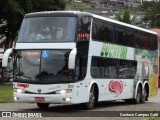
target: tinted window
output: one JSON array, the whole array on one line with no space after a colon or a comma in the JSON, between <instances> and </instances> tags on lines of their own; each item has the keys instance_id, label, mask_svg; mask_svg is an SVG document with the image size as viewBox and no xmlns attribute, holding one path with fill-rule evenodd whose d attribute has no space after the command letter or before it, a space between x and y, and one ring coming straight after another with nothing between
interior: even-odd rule
<instances>
[{"instance_id":1,"label":"tinted window","mask_svg":"<svg viewBox=\"0 0 160 120\"><path fill-rule=\"evenodd\" d=\"M92 39L97 41L108 42L115 44L119 44L125 46L133 47L136 48L152 50L156 50L157 48L157 36L152 34L147 33L142 31L136 30L132 28L126 27L121 25L115 24L114 25L111 23L103 20L93 19L92 30Z\"/></svg>"},{"instance_id":2,"label":"tinted window","mask_svg":"<svg viewBox=\"0 0 160 120\"><path fill-rule=\"evenodd\" d=\"M114 28L112 24L108 22L103 21L95 19L93 22L92 31L92 36L93 40L104 41L109 42L113 42L114 40Z\"/></svg>"},{"instance_id":3,"label":"tinted window","mask_svg":"<svg viewBox=\"0 0 160 120\"><path fill-rule=\"evenodd\" d=\"M37 17L33 18L25 18L22 23L21 30L20 28L20 33L18 38L18 42L50 42L59 41L63 42L73 41L75 40L76 24L77 19L74 17Z\"/></svg>"},{"instance_id":4,"label":"tinted window","mask_svg":"<svg viewBox=\"0 0 160 120\"><path fill-rule=\"evenodd\" d=\"M85 78L87 72L87 68L88 54L89 45L89 41L79 41L77 44L77 56L79 59L79 74L78 79L81 80Z\"/></svg>"},{"instance_id":5,"label":"tinted window","mask_svg":"<svg viewBox=\"0 0 160 120\"><path fill-rule=\"evenodd\" d=\"M102 21L94 20L93 23L92 29L93 27L92 32L92 37L94 40L105 41L106 41L104 38L104 26L102 25L104 25Z\"/></svg>"},{"instance_id":6,"label":"tinted window","mask_svg":"<svg viewBox=\"0 0 160 120\"><path fill-rule=\"evenodd\" d=\"M118 44L126 44L126 42L125 37L126 33L123 27L117 27L116 25L115 30L116 35L115 33L116 36L116 40Z\"/></svg>"},{"instance_id":7,"label":"tinted window","mask_svg":"<svg viewBox=\"0 0 160 120\"><path fill-rule=\"evenodd\" d=\"M92 57L91 70L91 76L94 78L106 78L123 79L134 79L135 75L136 75L136 71L137 63L136 61L129 60L113 59L106 58L100 57Z\"/></svg>"},{"instance_id":8,"label":"tinted window","mask_svg":"<svg viewBox=\"0 0 160 120\"><path fill-rule=\"evenodd\" d=\"M71 50L21 50L23 51L18 51L16 56L15 59L14 77L14 81L21 82L44 84L48 84L65 83L71 82L70 75L70 71L68 68L68 59L70 51Z\"/></svg>"},{"instance_id":9,"label":"tinted window","mask_svg":"<svg viewBox=\"0 0 160 120\"><path fill-rule=\"evenodd\" d=\"M130 29L126 29L125 34L125 41L127 42L125 42L127 46L135 46L135 34L134 30Z\"/></svg>"}]
</instances>

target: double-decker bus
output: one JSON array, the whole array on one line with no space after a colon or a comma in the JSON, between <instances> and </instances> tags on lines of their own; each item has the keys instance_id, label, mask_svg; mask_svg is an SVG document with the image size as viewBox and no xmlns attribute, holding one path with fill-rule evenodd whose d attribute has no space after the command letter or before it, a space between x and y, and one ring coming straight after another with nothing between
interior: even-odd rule
<instances>
[{"instance_id":1,"label":"double-decker bus","mask_svg":"<svg viewBox=\"0 0 160 120\"><path fill-rule=\"evenodd\" d=\"M30 13L25 15L21 26L19 35L14 47L6 51L3 57L3 67L7 67L9 57L11 53L14 58L13 73L14 100L16 102L36 103L39 108L47 108L51 104L80 104L84 105L86 109L93 109L95 102L117 100L123 100L127 102L138 103L143 103L148 100L148 97L156 95L158 87L158 51L157 36L154 32L131 25L127 24L86 12L70 11L51 11L47 12L42 12Z\"/></svg>"}]
</instances>

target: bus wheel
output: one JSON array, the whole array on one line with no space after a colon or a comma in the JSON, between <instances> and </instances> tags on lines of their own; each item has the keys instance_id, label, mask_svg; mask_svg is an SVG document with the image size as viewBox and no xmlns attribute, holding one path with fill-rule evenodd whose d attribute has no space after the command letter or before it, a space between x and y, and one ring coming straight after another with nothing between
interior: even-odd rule
<instances>
[{"instance_id":1,"label":"bus wheel","mask_svg":"<svg viewBox=\"0 0 160 120\"><path fill-rule=\"evenodd\" d=\"M147 96L147 92L146 87L145 87L142 93L141 101L139 102L144 103L145 103Z\"/></svg>"},{"instance_id":2,"label":"bus wheel","mask_svg":"<svg viewBox=\"0 0 160 120\"><path fill-rule=\"evenodd\" d=\"M37 105L40 109L44 109L48 108L49 104L50 103L37 103Z\"/></svg>"},{"instance_id":3,"label":"bus wheel","mask_svg":"<svg viewBox=\"0 0 160 120\"><path fill-rule=\"evenodd\" d=\"M141 100L142 96L142 92L140 88L141 87L138 87L137 94L136 98L133 100L134 105L135 104L139 104Z\"/></svg>"},{"instance_id":4,"label":"bus wheel","mask_svg":"<svg viewBox=\"0 0 160 120\"><path fill-rule=\"evenodd\" d=\"M95 94L95 87L93 85L90 91L89 97L89 101L88 102L84 104L86 109L89 110L93 109L94 108L96 99L94 98L96 97Z\"/></svg>"}]
</instances>

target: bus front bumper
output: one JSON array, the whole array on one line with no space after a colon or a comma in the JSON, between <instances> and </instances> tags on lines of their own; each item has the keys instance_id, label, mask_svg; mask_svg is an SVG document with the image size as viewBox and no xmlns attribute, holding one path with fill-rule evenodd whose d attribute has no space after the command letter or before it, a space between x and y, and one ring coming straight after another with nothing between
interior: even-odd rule
<instances>
[{"instance_id":1,"label":"bus front bumper","mask_svg":"<svg viewBox=\"0 0 160 120\"><path fill-rule=\"evenodd\" d=\"M15 102L30 103L46 103L61 104L73 104L73 102L71 94L54 94L50 95L40 94L24 94L14 93L14 100Z\"/></svg>"}]
</instances>

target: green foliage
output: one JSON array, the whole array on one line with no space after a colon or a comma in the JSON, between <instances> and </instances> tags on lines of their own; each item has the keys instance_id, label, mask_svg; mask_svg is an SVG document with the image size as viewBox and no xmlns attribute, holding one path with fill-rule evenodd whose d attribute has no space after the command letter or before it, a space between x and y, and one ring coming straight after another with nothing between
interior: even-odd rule
<instances>
[{"instance_id":1,"label":"green foliage","mask_svg":"<svg viewBox=\"0 0 160 120\"><path fill-rule=\"evenodd\" d=\"M6 24L1 27L0 28L0 34L5 34L6 36L8 41L10 41L14 39L18 30L19 30L21 22L22 22L23 17L26 13L33 12L42 11L59 10L63 10L65 7L66 2L63 0L0 0L0 24L1 24L5 22Z\"/></svg>"},{"instance_id":2,"label":"green foliage","mask_svg":"<svg viewBox=\"0 0 160 120\"><path fill-rule=\"evenodd\" d=\"M139 10L141 11L145 11L154 7L155 3L154 1L144 1L142 5L140 5Z\"/></svg>"},{"instance_id":3,"label":"green foliage","mask_svg":"<svg viewBox=\"0 0 160 120\"><path fill-rule=\"evenodd\" d=\"M160 27L160 14L156 14L155 17L155 24L159 29Z\"/></svg>"},{"instance_id":4,"label":"green foliage","mask_svg":"<svg viewBox=\"0 0 160 120\"><path fill-rule=\"evenodd\" d=\"M147 14L146 15L143 20L145 22L150 21L151 23L150 22L151 27L155 27L160 28L160 2L152 2L152 4L147 3L149 4L144 4L140 7L143 8L144 12L145 10Z\"/></svg>"},{"instance_id":5,"label":"green foliage","mask_svg":"<svg viewBox=\"0 0 160 120\"><path fill-rule=\"evenodd\" d=\"M97 6L94 4L92 4L91 7L94 8Z\"/></svg>"},{"instance_id":6,"label":"green foliage","mask_svg":"<svg viewBox=\"0 0 160 120\"><path fill-rule=\"evenodd\" d=\"M32 5L33 7L32 6L32 11L43 11L58 10L63 10L65 8L65 4L66 4L64 0L31 0Z\"/></svg>"},{"instance_id":7,"label":"green foliage","mask_svg":"<svg viewBox=\"0 0 160 120\"><path fill-rule=\"evenodd\" d=\"M13 102L13 85L9 84L0 84L0 103L3 103L6 102L4 103L9 102Z\"/></svg>"},{"instance_id":8,"label":"green foliage","mask_svg":"<svg viewBox=\"0 0 160 120\"><path fill-rule=\"evenodd\" d=\"M119 21L130 24L133 24L134 20L134 18L135 17L131 18L131 14L129 10L127 9L125 9L122 14L123 15L119 15L117 18Z\"/></svg>"},{"instance_id":9,"label":"green foliage","mask_svg":"<svg viewBox=\"0 0 160 120\"><path fill-rule=\"evenodd\" d=\"M153 117L152 118L148 118L145 120L160 120L160 117Z\"/></svg>"}]
</instances>

